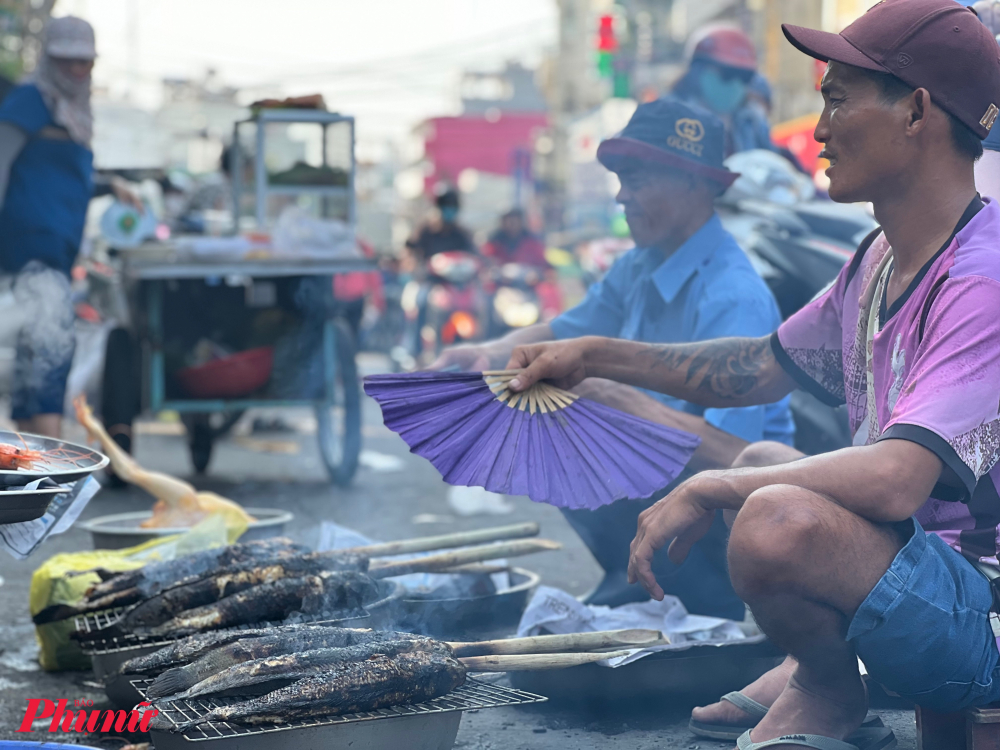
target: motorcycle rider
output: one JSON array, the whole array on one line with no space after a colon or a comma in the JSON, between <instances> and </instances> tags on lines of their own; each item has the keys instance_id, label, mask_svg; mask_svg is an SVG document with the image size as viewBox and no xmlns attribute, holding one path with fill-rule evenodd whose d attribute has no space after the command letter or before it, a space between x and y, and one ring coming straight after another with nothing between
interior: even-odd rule
<instances>
[{"instance_id":1,"label":"motorcycle rider","mask_svg":"<svg viewBox=\"0 0 1000 750\"><path fill-rule=\"evenodd\" d=\"M479 254L471 233L459 223L460 201L459 193L452 187L441 186L437 189L435 201L436 214L421 226L418 232L406 242L406 255L404 268L419 279L427 275L427 262L433 255L444 252L461 251ZM427 319L427 298L430 286L421 282L416 300L417 314L414 320L409 321L406 339L410 353L417 357L422 349L420 336Z\"/></svg>"},{"instance_id":2,"label":"motorcycle rider","mask_svg":"<svg viewBox=\"0 0 1000 750\"><path fill-rule=\"evenodd\" d=\"M483 255L499 265L507 263L516 263L543 270L547 269L549 265L545 258L545 247L542 240L528 230L523 209L513 208L501 216L499 229L492 234L483 248Z\"/></svg>"},{"instance_id":3,"label":"motorcycle rider","mask_svg":"<svg viewBox=\"0 0 1000 750\"><path fill-rule=\"evenodd\" d=\"M458 192L451 187L439 189L435 199L436 215L422 225L414 237L407 240L406 248L415 268L421 268L430 257L440 252L459 251L477 253L477 249L470 232L457 221L460 210L460 200Z\"/></svg>"},{"instance_id":4,"label":"motorcycle rider","mask_svg":"<svg viewBox=\"0 0 1000 750\"><path fill-rule=\"evenodd\" d=\"M724 122L726 129L726 155L753 149L777 150L771 139L766 109L760 104L760 94L769 90L768 82L757 72L757 54L754 44L747 35L738 28L725 24L711 24L700 29L693 34L688 44L689 68L671 90L672 95L690 104L695 104L711 111Z\"/></svg>"},{"instance_id":5,"label":"motorcycle rider","mask_svg":"<svg viewBox=\"0 0 1000 750\"><path fill-rule=\"evenodd\" d=\"M600 144L598 161L619 176L622 186L617 199L623 204L636 247L620 257L602 280L591 287L584 302L552 321L520 329L494 342L447 349L432 367L483 370L503 367L516 345L599 334L646 342L689 342L713 336L737 336L751 329L765 335L780 323L780 313L769 290L714 212L714 200L737 176L723 167L724 125L710 113L669 97L639 106L623 133ZM687 467L692 471L727 466L746 443L764 438L790 443L794 431L787 400L751 411L700 409L678 399L653 397L642 391L604 381L587 380L576 392L632 414L699 435L703 441ZM615 607L643 596L625 580L628 547L640 513L653 501L620 501L595 511L563 510L607 575L588 601ZM680 569L661 559L658 573L692 613L742 619L743 605L727 581L725 525L720 517L697 551Z\"/></svg>"}]
</instances>

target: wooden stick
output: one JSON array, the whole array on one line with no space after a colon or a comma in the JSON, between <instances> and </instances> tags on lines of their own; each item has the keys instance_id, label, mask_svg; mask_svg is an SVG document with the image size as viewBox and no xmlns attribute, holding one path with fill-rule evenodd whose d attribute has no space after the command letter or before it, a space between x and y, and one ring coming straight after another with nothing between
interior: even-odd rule
<instances>
[{"instance_id":1,"label":"wooden stick","mask_svg":"<svg viewBox=\"0 0 1000 750\"><path fill-rule=\"evenodd\" d=\"M357 554L372 557L379 557L403 554L408 554L459 547L496 541L537 536L540 530L539 524L531 522L448 534L408 539L329 551L330 555L341 554Z\"/></svg>"},{"instance_id":2,"label":"wooden stick","mask_svg":"<svg viewBox=\"0 0 1000 750\"><path fill-rule=\"evenodd\" d=\"M626 629L620 630L575 633L569 634L535 636L474 642L457 642L449 643L457 656L534 654L589 651L614 647L645 647L663 642L666 638L660 631L644 629Z\"/></svg>"},{"instance_id":3,"label":"wooden stick","mask_svg":"<svg viewBox=\"0 0 1000 750\"><path fill-rule=\"evenodd\" d=\"M542 539L533 539L498 543L468 548L426 557L399 561L383 561L369 568L369 574L375 578L384 578L418 572L435 572L462 565L509 557L516 557L541 552L561 549L561 544L550 540Z\"/></svg>"},{"instance_id":4,"label":"wooden stick","mask_svg":"<svg viewBox=\"0 0 1000 750\"><path fill-rule=\"evenodd\" d=\"M515 369L513 370L496 370L482 371L482 376L487 376L502 377L506 376L508 380L511 379L522 371L521 369Z\"/></svg>"},{"instance_id":5,"label":"wooden stick","mask_svg":"<svg viewBox=\"0 0 1000 750\"><path fill-rule=\"evenodd\" d=\"M458 660L471 672L535 671L567 668L628 655L631 651L624 650L607 653L570 653L478 656L463 657Z\"/></svg>"},{"instance_id":6,"label":"wooden stick","mask_svg":"<svg viewBox=\"0 0 1000 750\"><path fill-rule=\"evenodd\" d=\"M508 565L492 565L481 563L472 563L437 571L444 574L461 574L488 575L496 573L509 572L512 568Z\"/></svg>"}]
</instances>

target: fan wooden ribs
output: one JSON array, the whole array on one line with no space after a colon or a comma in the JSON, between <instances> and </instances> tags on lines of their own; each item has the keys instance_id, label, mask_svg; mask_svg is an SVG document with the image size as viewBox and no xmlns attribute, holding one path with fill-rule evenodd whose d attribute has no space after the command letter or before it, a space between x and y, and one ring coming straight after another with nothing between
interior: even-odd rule
<instances>
[{"instance_id":1,"label":"fan wooden ribs","mask_svg":"<svg viewBox=\"0 0 1000 750\"><path fill-rule=\"evenodd\" d=\"M492 391L497 395L497 399L508 406L523 411L527 408L530 414L554 412L569 406L580 397L575 394L543 382L538 382L526 390L516 394L509 390L509 384L518 373L518 369L509 371L483 371L484 379Z\"/></svg>"}]
</instances>

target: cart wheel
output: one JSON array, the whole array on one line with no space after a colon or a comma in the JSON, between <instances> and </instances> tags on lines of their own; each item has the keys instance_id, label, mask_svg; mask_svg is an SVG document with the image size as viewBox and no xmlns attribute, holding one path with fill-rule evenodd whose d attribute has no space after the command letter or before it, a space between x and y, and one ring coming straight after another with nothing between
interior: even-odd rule
<instances>
[{"instance_id":1,"label":"cart wheel","mask_svg":"<svg viewBox=\"0 0 1000 750\"><path fill-rule=\"evenodd\" d=\"M361 417L360 390L355 359L356 348L353 335L347 323L339 319L332 321L335 337L336 369L333 405L317 405L316 410L319 446L321 455L332 481L339 486L349 485L357 469L361 443Z\"/></svg>"},{"instance_id":2,"label":"cart wheel","mask_svg":"<svg viewBox=\"0 0 1000 750\"><path fill-rule=\"evenodd\" d=\"M204 474L210 462L216 433L211 427L208 417L203 415L199 415L188 421L187 427L188 433L188 442L191 461L197 474Z\"/></svg>"}]
</instances>

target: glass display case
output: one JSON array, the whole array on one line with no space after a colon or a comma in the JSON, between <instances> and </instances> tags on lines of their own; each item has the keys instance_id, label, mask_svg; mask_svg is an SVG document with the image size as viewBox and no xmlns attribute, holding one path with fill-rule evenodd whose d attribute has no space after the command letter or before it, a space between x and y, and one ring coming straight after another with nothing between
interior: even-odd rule
<instances>
[{"instance_id":1,"label":"glass display case","mask_svg":"<svg viewBox=\"0 0 1000 750\"><path fill-rule=\"evenodd\" d=\"M288 207L295 206L316 218L341 221L352 227L355 221L355 195L354 118L318 110L296 109L260 109L251 118L235 123L232 167L233 209L236 230L269 230Z\"/></svg>"}]
</instances>

